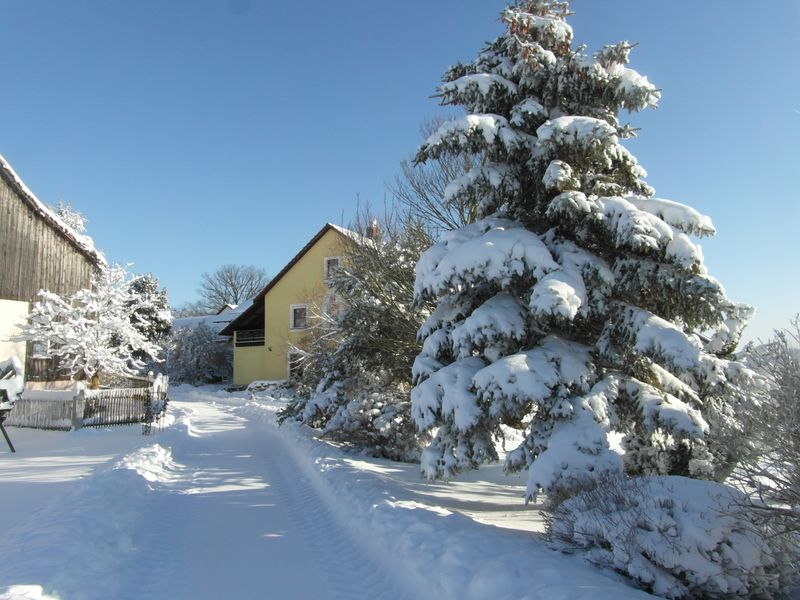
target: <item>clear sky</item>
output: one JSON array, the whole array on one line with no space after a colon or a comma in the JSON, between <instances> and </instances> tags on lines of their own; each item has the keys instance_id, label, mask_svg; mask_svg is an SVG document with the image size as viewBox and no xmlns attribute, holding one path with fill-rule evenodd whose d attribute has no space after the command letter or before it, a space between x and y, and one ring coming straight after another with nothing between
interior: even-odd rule
<instances>
[{"instance_id":1,"label":"clear sky","mask_svg":"<svg viewBox=\"0 0 800 600\"><path fill-rule=\"evenodd\" d=\"M88 231L113 262L135 262L134 272L152 272L168 290L173 305L195 299L201 274L226 263L255 264L274 275L326 221L348 223L358 195L379 206L400 162L420 144L419 123L444 111L431 97L447 65L472 59L484 42L502 32L497 17L505 2L484 0L362 0L287 2L248 0L0 0L0 151L42 201L66 200L89 218ZM800 1L780 0L764 4L741 0L679 0L664 2L575 0L572 4L575 39L593 49L624 39L639 43L630 65L663 89L661 108L629 118L642 132L627 144L645 168L659 196L687 203L712 217L719 235L703 242L707 265L733 298L759 308L747 338L765 337L800 310L798 175L800 171Z\"/></svg>"}]
</instances>

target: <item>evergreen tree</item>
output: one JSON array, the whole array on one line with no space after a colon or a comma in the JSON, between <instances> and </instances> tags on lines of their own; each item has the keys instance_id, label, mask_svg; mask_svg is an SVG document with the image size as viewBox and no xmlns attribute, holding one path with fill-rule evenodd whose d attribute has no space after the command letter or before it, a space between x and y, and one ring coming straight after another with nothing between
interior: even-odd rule
<instances>
[{"instance_id":1,"label":"evergreen tree","mask_svg":"<svg viewBox=\"0 0 800 600\"><path fill-rule=\"evenodd\" d=\"M447 187L445 201L475 204L479 219L449 233L420 257L414 293L418 305L433 301L437 304L419 331L424 346L413 367L412 413L420 430L438 426L438 433L423 454L422 471L428 478L445 477L497 458L494 441L501 423L527 427L527 439L505 459L507 471L529 468L528 498L543 489L568 488L588 476L624 468L630 473L663 473L708 478L725 476L734 458L724 442L754 374L729 357L752 310L729 301L721 285L707 273L699 246L688 237L714 234L711 220L686 205L658 198L644 180L646 173L619 140L633 136L633 128L618 121L620 110L635 111L656 106L661 94L646 78L627 66L632 45L625 41L588 55L573 45L566 3L544 0L523 0L501 13L508 31L486 46L473 63L453 66L445 73L439 93L443 104L465 107L467 115L444 124L418 149L417 162L463 154L474 157L475 167ZM624 456L613 450L608 439L621 434Z\"/></svg>"},{"instance_id":2,"label":"evergreen tree","mask_svg":"<svg viewBox=\"0 0 800 600\"><path fill-rule=\"evenodd\" d=\"M133 297L130 302L136 305L136 309L131 313L131 324L151 342L162 342L169 333L171 328L172 316L169 308L167 292L165 288L159 289L158 280L151 274L146 274L132 279L129 284L129 288Z\"/></svg>"}]
</instances>

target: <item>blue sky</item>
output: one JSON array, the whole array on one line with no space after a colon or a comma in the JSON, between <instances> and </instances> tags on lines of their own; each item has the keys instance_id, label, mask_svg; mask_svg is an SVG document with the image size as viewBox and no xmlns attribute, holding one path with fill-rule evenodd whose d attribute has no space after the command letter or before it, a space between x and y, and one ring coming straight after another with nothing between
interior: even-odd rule
<instances>
[{"instance_id":1,"label":"blue sky","mask_svg":"<svg viewBox=\"0 0 800 600\"><path fill-rule=\"evenodd\" d=\"M456 0L266 2L253 0L74 0L3 0L0 41L3 81L0 96L0 152L44 202L67 201L89 218L89 232L113 262L135 262L134 271L155 273L175 304L195 299L201 273L227 263L256 264L274 275L326 221L348 223L357 198L381 205L387 183L420 142L419 123L444 111L431 97L447 65L471 59L484 43L501 32L497 17L505 2ZM572 5L575 39L593 49L624 39L639 43L631 65L664 90L660 109L629 118L642 132L627 144L645 168L659 196L685 202L712 217L719 235L703 242L707 265L733 298L760 308L747 337L764 337L800 310L797 177L800 172L800 73L796 41L800 22L800 2L778 0L760 9L751 2L718 0L661 2L576 0Z\"/></svg>"}]
</instances>

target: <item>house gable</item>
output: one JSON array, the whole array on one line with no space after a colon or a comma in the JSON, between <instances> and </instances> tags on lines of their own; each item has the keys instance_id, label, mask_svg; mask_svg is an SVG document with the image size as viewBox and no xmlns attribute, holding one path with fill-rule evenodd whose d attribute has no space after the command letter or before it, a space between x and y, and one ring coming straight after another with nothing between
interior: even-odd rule
<instances>
[{"instance_id":1,"label":"house gable","mask_svg":"<svg viewBox=\"0 0 800 600\"><path fill-rule=\"evenodd\" d=\"M324 280L326 259L339 256L350 238L347 231L327 223L312 239L260 293L251 307L225 328L220 334L229 335L258 328L264 330L264 345L256 347L234 345L234 383L245 384L257 379L278 380L288 377L289 354L293 346L302 346L304 337L309 330L291 327L299 314L294 312L304 306L311 312L311 307L321 305L327 290Z\"/></svg>"}]
</instances>

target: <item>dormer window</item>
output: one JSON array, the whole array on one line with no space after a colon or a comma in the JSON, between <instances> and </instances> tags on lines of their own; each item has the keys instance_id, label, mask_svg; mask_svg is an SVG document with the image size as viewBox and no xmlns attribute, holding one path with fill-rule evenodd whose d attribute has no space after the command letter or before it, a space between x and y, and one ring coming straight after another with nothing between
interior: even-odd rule
<instances>
[{"instance_id":1,"label":"dormer window","mask_svg":"<svg viewBox=\"0 0 800 600\"><path fill-rule=\"evenodd\" d=\"M335 272L339 267L340 260L339 257L326 257L324 260L324 273L325 279L329 279Z\"/></svg>"}]
</instances>

